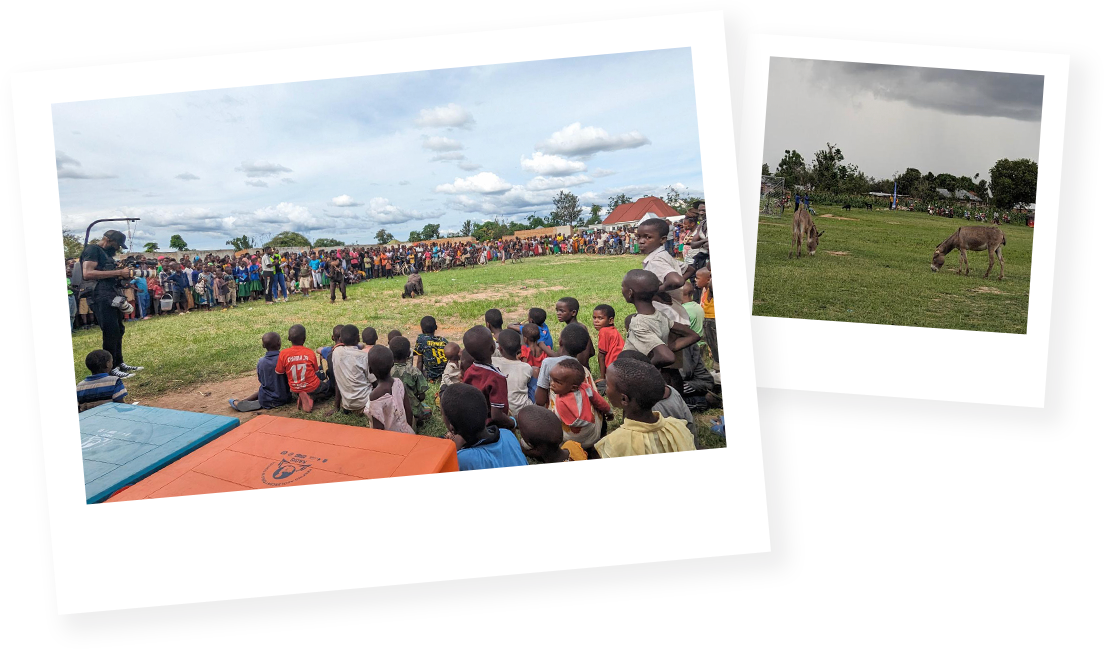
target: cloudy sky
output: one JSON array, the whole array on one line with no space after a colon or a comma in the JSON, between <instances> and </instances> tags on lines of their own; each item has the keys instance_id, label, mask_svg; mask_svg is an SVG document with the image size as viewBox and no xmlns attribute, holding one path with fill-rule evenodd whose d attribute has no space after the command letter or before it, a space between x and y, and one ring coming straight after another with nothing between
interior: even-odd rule
<instances>
[{"instance_id":1,"label":"cloudy sky","mask_svg":"<svg viewBox=\"0 0 1104 649\"><path fill-rule=\"evenodd\" d=\"M1001 158L1038 160L1043 76L782 58L771 58L763 161L774 171L787 149L798 151L809 164L815 152L831 142L840 148L847 164L855 164L865 173L881 180L913 166L923 172L989 177L989 169Z\"/></svg>"},{"instance_id":2,"label":"cloudy sky","mask_svg":"<svg viewBox=\"0 0 1104 649\"><path fill-rule=\"evenodd\" d=\"M248 234L263 240L284 229L367 244L381 226L401 238L428 223L440 223L443 231L456 230L466 218L478 222L499 215L521 218L531 213L546 216L559 189L566 188L578 195L586 208L622 191L634 198L649 193L664 195L669 184L702 195L702 179L690 52L688 48L656 51L59 104L52 107L63 227L82 232L90 221L109 216L139 216L135 238L138 244L156 240L166 250L171 234L180 234L192 248L220 248L228 238Z\"/></svg>"}]
</instances>

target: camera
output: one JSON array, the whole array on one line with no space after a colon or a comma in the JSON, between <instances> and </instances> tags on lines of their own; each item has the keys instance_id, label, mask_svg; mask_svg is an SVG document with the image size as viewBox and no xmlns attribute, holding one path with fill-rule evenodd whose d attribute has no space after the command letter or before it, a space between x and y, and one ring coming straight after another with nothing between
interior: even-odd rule
<instances>
[{"instance_id":1,"label":"camera","mask_svg":"<svg viewBox=\"0 0 1104 649\"><path fill-rule=\"evenodd\" d=\"M156 271L149 269L143 269L131 268L130 276L133 278L150 278L156 276Z\"/></svg>"},{"instance_id":2,"label":"camera","mask_svg":"<svg viewBox=\"0 0 1104 649\"><path fill-rule=\"evenodd\" d=\"M111 306L120 310L125 314L129 314L133 312L134 308L124 296L118 295L112 299Z\"/></svg>"}]
</instances>

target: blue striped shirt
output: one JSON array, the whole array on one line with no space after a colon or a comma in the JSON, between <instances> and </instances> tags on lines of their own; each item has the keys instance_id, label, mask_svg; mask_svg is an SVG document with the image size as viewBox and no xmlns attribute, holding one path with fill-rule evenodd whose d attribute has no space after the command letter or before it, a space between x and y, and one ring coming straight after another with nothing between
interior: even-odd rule
<instances>
[{"instance_id":1,"label":"blue striped shirt","mask_svg":"<svg viewBox=\"0 0 1104 649\"><path fill-rule=\"evenodd\" d=\"M127 395L127 391L121 379L106 373L100 373L89 376L78 383L76 387L78 404L84 404L102 401L112 401L122 403Z\"/></svg>"}]
</instances>

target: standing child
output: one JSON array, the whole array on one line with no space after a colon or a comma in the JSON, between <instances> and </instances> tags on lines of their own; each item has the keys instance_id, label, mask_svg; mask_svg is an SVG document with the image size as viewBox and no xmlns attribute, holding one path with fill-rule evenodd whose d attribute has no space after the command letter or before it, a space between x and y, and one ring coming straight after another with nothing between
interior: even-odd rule
<instances>
[{"instance_id":1,"label":"standing child","mask_svg":"<svg viewBox=\"0 0 1104 649\"><path fill-rule=\"evenodd\" d=\"M464 351L472 358L472 364L464 371L463 382L479 389L487 403L489 414L486 425L494 424L500 428L513 430L517 424L509 414L508 388L505 376L491 364L495 344L490 332L486 327L477 326L468 330L463 337Z\"/></svg>"},{"instance_id":2,"label":"standing child","mask_svg":"<svg viewBox=\"0 0 1104 649\"><path fill-rule=\"evenodd\" d=\"M698 287L702 289L701 306L703 313L703 327L704 337L713 358L713 371L720 373L718 344L713 291L710 270L704 268L697 271L696 280Z\"/></svg>"},{"instance_id":3,"label":"standing child","mask_svg":"<svg viewBox=\"0 0 1104 649\"><path fill-rule=\"evenodd\" d=\"M604 392L607 367L616 360L624 345L624 340L615 325L615 309L609 304L600 304L594 308L592 315L593 326L599 331L599 344L598 349L600 376L602 380L597 384L600 390Z\"/></svg>"},{"instance_id":4,"label":"standing child","mask_svg":"<svg viewBox=\"0 0 1104 649\"><path fill-rule=\"evenodd\" d=\"M415 434L413 427L413 414L403 382L392 377L390 373L395 363L394 356L388 347L381 345L374 345L367 354L370 372L375 378L367 407L367 412L374 428L402 433Z\"/></svg>"},{"instance_id":5,"label":"standing child","mask_svg":"<svg viewBox=\"0 0 1104 649\"><path fill-rule=\"evenodd\" d=\"M470 385L456 384L442 395L442 415L447 432L446 437L455 443L457 450L457 458L460 471L519 466L526 466L527 462L516 436L508 431L504 432L496 426L487 424L488 414L486 403L478 389Z\"/></svg>"},{"instance_id":6,"label":"standing child","mask_svg":"<svg viewBox=\"0 0 1104 649\"><path fill-rule=\"evenodd\" d=\"M394 365L391 371L391 376L402 381L407 393L414 420L419 425L425 423L429 418L432 412L425 400L429 385L423 374L408 361L411 355L411 348L410 341L404 337L399 335L390 338L388 344L394 358Z\"/></svg>"},{"instance_id":7,"label":"standing child","mask_svg":"<svg viewBox=\"0 0 1104 649\"><path fill-rule=\"evenodd\" d=\"M555 309L558 321L562 322L565 326L578 322L578 314L580 307L578 300L572 297L562 297L555 305ZM589 365L589 361L596 354L588 331L587 338L587 345L584 357L579 358L580 362L585 366Z\"/></svg>"},{"instance_id":8,"label":"standing child","mask_svg":"<svg viewBox=\"0 0 1104 649\"><path fill-rule=\"evenodd\" d=\"M599 416L607 420L612 420L611 406L604 400L587 380L587 372L581 363L575 358L566 358L554 366L549 373L550 381L551 408L557 415L562 423L563 433L563 441L576 441L585 449L591 449L600 438L602 431L602 422Z\"/></svg>"},{"instance_id":9,"label":"standing child","mask_svg":"<svg viewBox=\"0 0 1104 649\"><path fill-rule=\"evenodd\" d=\"M424 316L420 322L421 333L417 338L414 346L415 364L423 373L427 380L432 382L439 380L448 362L444 349L448 342L445 338L436 335L437 325L435 318L431 316Z\"/></svg>"},{"instance_id":10,"label":"standing child","mask_svg":"<svg viewBox=\"0 0 1104 649\"><path fill-rule=\"evenodd\" d=\"M595 450L601 458L607 458L695 450L694 437L681 420L664 417L652 409L664 394L666 386L658 370L646 363L628 358L622 358L611 365L607 378L607 395L613 405L624 412L624 421L622 425L595 444Z\"/></svg>"}]
</instances>

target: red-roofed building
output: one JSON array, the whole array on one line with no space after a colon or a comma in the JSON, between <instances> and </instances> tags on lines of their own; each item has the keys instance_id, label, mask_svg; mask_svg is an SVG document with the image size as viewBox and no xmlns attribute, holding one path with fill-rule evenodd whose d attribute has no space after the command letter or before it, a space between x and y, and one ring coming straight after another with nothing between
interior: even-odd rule
<instances>
[{"instance_id":1,"label":"red-roofed building","mask_svg":"<svg viewBox=\"0 0 1104 649\"><path fill-rule=\"evenodd\" d=\"M603 226L620 225L634 225L647 218L669 218L673 217L682 218L681 214L658 197L648 196L631 203L627 203L617 206L603 221Z\"/></svg>"}]
</instances>

